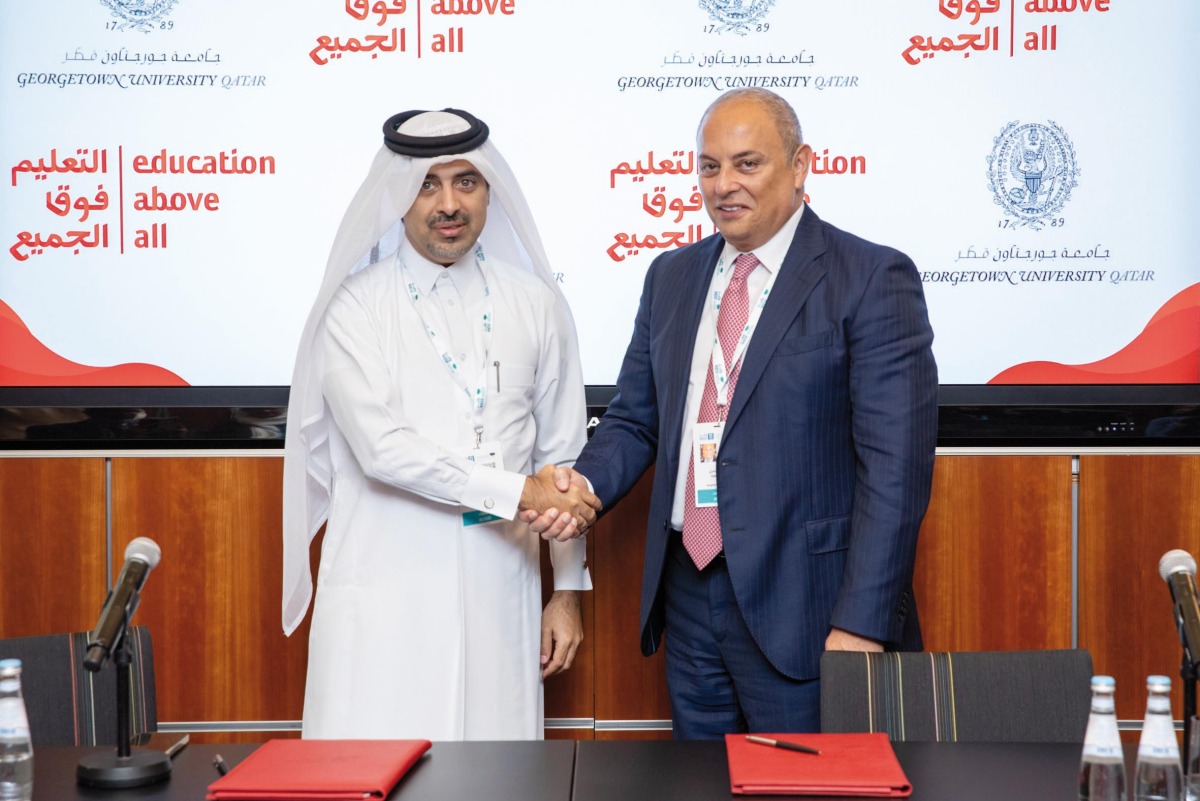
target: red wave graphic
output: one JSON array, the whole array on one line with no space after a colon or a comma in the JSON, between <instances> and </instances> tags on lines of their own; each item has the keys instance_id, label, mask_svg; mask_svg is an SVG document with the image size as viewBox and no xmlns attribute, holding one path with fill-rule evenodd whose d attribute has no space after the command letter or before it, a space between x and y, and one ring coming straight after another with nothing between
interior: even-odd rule
<instances>
[{"instance_id":1,"label":"red wave graphic","mask_svg":"<svg viewBox=\"0 0 1200 801\"><path fill-rule=\"evenodd\" d=\"M20 318L7 304L0 301L0 386L188 386L187 382L173 372L157 366L143 363L129 363L106 367L94 367L73 362L57 354L37 339Z\"/></svg>"},{"instance_id":2,"label":"red wave graphic","mask_svg":"<svg viewBox=\"0 0 1200 801\"><path fill-rule=\"evenodd\" d=\"M1088 364L1070 365L1046 361L1025 362L1006 369L990 380L988 384L1179 384L1200 383L1200 282L1181 291L1166 302L1151 318L1144 329L1130 344L1108 357Z\"/></svg>"}]
</instances>

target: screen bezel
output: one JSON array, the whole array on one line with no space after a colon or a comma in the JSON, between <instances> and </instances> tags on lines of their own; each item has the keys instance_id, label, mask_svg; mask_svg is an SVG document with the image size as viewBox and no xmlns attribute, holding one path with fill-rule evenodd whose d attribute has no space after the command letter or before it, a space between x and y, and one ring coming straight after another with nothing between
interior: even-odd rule
<instances>
[{"instance_id":1,"label":"screen bezel","mask_svg":"<svg viewBox=\"0 0 1200 801\"><path fill-rule=\"evenodd\" d=\"M0 387L0 449L15 450L193 448L200 449L283 448L288 386L254 387ZM1164 385L942 385L939 389L939 447L1200 447L1200 384ZM588 417L593 425L617 392L614 385L587 386ZM58 426L46 420L56 415L72 421ZM85 431L77 423L85 417L90 422Z\"/></svg>"}]
</instances>

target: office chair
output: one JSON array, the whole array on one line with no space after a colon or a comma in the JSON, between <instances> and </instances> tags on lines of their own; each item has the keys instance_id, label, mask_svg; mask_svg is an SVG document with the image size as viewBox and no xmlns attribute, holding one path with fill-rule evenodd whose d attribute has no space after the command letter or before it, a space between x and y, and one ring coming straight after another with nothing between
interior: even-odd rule
<instances>
[{"instance_id":1,"label":"office chair","mask_svg":"<svg viewBox=\"0 0 1200 801\"><path fill-rule=\"evenodd\" d=\"M90 632L0 639L0 658L16 658L22 661L22 687L34 746L75 746L116 745L116 668L111 658L97 674L86 670L82 666ZM149 629L132 625L125 632L131 657L130 726L132 737L157 730L157 718L152 645Z\"/></svg>"},{"instance_id":2,"label":"office chair","mask_svg":"<svg viewBox=\"0 0 1200 801\"><path fill-rule=\"evenodd\" d=\"M821 662L821 730L828 732L886 732L893 741L1024 742L1082 742L1090 710L1091 655L1085 650L1066 650L937 653L929 652L825 652Z\"/></svg>"}]
</instances>

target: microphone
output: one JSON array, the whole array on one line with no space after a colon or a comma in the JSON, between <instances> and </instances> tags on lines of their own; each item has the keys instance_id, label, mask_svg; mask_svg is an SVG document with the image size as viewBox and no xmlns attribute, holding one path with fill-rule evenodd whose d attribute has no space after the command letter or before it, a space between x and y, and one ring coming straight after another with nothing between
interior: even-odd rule
<instances>
[{"instance_id":1,"label":"microphone","mask_svg":"<svg viewBox=\"0 0 1200 801\"><path fill-rule=\"evenodd\" d=\"M140 591L150 572L159 562L161 555L160 547L150 538L138 537L131 541L125 550L125 563L114 587L108 594L97 624L91 636L87 653L83 663L85 668L93 672L100 671L112 650L119 642L128 621L133 615L140 600Z\"/></svg>"},{"instance_id":2,"label":"microphone","mask_svg":"<svg viewBox=\"0 0 1200 801\"><path fill-rule=\"evenodd\" d=\"M1200 609L1197 602L1197 590L1195 579L1197 564L1193 557L1185 550L1175 549L1164 554L1159 563L1159 575L1168 583L1173 599L1176 622L1189 664L1194 665L1200 656Z\"/></svg>"}]
</instances>

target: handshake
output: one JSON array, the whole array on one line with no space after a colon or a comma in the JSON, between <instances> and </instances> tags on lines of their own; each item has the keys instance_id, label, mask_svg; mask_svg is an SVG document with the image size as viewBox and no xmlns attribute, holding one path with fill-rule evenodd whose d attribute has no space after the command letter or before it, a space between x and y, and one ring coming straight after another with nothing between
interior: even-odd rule
<instances>
[{"instance_id":1,"label":"handshake","mask_svg":"<svg viewBox=\"0 0 1200 801\"><path fill-rule=\"evenodd\" d=\"M528 524L532 530L547 540L554 539L564 541L580 536L595 520L602 507L600 500L588 488L588 482L582 475L570 468L547 465L532 476L526 477L519 505L518 519Z\"/></svg>"}]
</instances>

